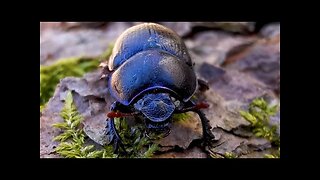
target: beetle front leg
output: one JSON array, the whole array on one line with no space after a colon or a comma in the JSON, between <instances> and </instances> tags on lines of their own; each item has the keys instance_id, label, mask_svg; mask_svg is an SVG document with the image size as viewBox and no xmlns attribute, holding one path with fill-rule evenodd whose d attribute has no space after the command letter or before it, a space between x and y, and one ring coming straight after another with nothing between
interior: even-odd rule
<instances>
[{"instance_id":1,"label":"beetle front leg","mask_svg":"<svg viewBox=\"0 0 320 180\"><path fill-rule=\"evenodd\" d=\"M203 136L204 142L206 145L210 145L212 141L215 137L212 132L211 130L212 128L210 124L209 125L209 120L207 119L205 115L201 110L197 109L193 111L198 114L201 120L203 132Z\"/></svg>"},{"instance_id":2,"label":"beetle front leg","mask_svg":"<svg viewBox=\"0 0 320 180\"><path fill-rule=\"evenodd\" d=\"M106 136L107 134L109 144L113 143L114 151L116 153L118 153L119 149L119 147L126 153L127 153L125 149L124 145L119 134L118 133L114 123L114 119L118 113L115 111L120 110L122 110L126 112L128 112L120 103L116 101L111 106L110 110L112 111L108 113L108 115L106 129Z\"/></svg>"},{"instance_id":3,"label":"beetle front leg","mask_svg":"<svg viewBox=\"0 0 320 180\"><path fill-rule=\"evenodd\" d=\"M126 151L123 143L120 136L117 131L115 127L114 120L114 118L107 118L106 132L106 136L107 134L109 144L113 143L114 153L118 154L119 150L119 146L126 154Z\"/></svg>"},{"instance_id":4,"label":"beetle front leg","mask_svg":"<svg viewBox=\"0 0 320 180\"><path fill-rule=\"evenodd\" d=\"M209 104L203 102L196 104L190 101L188 101L185 105L185 107L181 109L176 111L176 113L182 113L190 111L197 113L200 118L202 125L203 134L203 138L205 145L210 145L212 141L215 137L212 132L211 130L212 128L210 124L209 125L209 120L207 119L205 115L200 109L207 108L209 107Z\"/></svg>"}]
</instances>

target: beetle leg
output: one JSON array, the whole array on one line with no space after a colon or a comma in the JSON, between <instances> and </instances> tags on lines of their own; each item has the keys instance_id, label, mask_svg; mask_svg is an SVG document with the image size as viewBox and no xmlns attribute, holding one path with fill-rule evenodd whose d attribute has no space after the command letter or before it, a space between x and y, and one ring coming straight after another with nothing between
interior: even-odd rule
<instances>
[{"instance_id":1,"label":"beetle leg","mask_svg":"<svg viewBox=\"0 0 320 180\"><path fill-rule=\"evenodd\" d=\"M209 106L210 105L204 102L201 102L197 104L195 104L191 102L189 103L187 103L186 106L181 109L177 110L176 109L176 113L182 113L190 111L193 111L201 109L208 108Z\"/></svg>"},{"instance_id":2,"label":"beetle leg","mask_svg":"<svg viewBox=\"0 0 320 180\"><path fill-rule=\"evenodd\" d=\"M210 145L210 144L215 137L212 132L211 130L212 128L210 124L209 125L209 120L207 119L205 115L201 110L197 109L195 109L194 112L198 114L201 120L203 132L203 138L204 142L206 145Z\"/></svg>"},{"instance_id":3,"label":"beetle leg","mask_svg":"<svg viewBox=\"0 0 320 180\"><path fill-rule=\"evenodd\" d=\"M215 137L212 132L211 130L212 128L210 124L209 125L209 120L207 119L205 115L200 109L209 107L209 105L203 102L196 104L191 101L188 101L185 105L187 106L180 110L175 111L177 112L175 113L182 113L190 111L197 113L200 118L202 124L203 136L204 143L207 145L209 145Z\"/></svg>"},{"instance_id":4,"label":"beetle leg","mask_svg":"<svg viewBox=\"0 0 320 180\"><path fill-rule=\"evenodd\" d=\"M126 151L123 143L120 136L117 131L115 127L114 120L114 118L112 117L108 117L107 119L106 132L106 136L107 134L109 144L113 143L114 151L116 153L118 153L119 149L119 147L126 153L127 153ZM110 112L115 112L117 110L122 110L126 109L117 101L112 104L110 110L112 111ZM128 109L127 111L129 112Z\"/></svg>"},{"instance_id":5,"label":"beetle leg","mask_svg":"<svg viewBox=\"0 0 320 180\"><path fill-rule=\"evenodd\" d=\"M116 153L116 155L119 151L119 146L126 154L126 151L123 143L120 136L117 131L115 127L114 120L114 118L109 118L107 119L106 132L106 136L107 134L109 144L113 143L114 153Z\"/></svg>"},{"instance_id":6,"label":"beetle leg","mask_svg":"<svg viewBox=\"0 0 320 180\"><path fill-rule=\"evenodd\" d=\"M202 93L203 92L209 89L209 86L207 82L201 79L197 79L199 87L199 89Z\"/></svg>"}]
</instances>

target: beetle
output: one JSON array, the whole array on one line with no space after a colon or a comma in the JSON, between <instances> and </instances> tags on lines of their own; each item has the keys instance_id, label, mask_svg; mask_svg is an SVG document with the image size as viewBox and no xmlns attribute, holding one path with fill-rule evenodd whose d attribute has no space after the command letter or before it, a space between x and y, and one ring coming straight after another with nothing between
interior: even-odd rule
<instances>
[{"instance_id":1,"label":"beetle","mask_svg":"<svg viewBox=\"0 0 320 180\"><path fill-rule=\"evenodd\" d=\"M200 109L209 107L205 102L195 103L191 99L197 89L207 90L209 87L203 80L197 79L194 69L194 65L184 42L174 31L162 25L154 23L143 23L129 28L120 35L116 41L108 62L102 65L104 71L103 77L107 76L109 92L116 100L111 106L110 111L107 115L106 133L109 144L113 143L116 154L120 148L125 151L124 145L115 127L114 118L130 116L139 116L143 118L147 130L153 132L169 134L172 115L176 113L184 113L190 111L197 113L201 120L203 132L203 139L205 144L209 144L214 137L211 131L211 127L208 120L205 115Z\"/></svg>"}]
</instances>

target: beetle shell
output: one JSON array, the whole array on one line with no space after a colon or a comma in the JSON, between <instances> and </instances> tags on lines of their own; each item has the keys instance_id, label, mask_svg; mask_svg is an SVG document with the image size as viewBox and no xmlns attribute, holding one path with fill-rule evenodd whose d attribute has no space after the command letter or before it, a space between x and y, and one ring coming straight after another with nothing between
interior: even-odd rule
<instances>
[{"instance_id":1,"label":"beetle shell","mask_svg":"<svg viewBox=\"0 0 320 180\"><path fill-rule=\"evenodd\" d=\"M170 91L185 101L189 100L196 90L197 80L193 69L185 63L181 61L176 57L161 50L150 50L137 53L119 67L112 75L109 81L111 89L111 92L116 99L123 104L126 105L130 104L137 96L149 90L156 89L165 89Z\"/></svg>"},{"instance_id":2,"label":"beetle shell","mask_svg":"<svg viewBox=\"0 0 320 180\"><path fill-rule=\"evenodd\" d=\"M144 24L137 25L130 28L121 34L115 43L113 50L108 63L109 70L113 71L135 54L139 52L144 51L150 49L161 49L176 56L190 66L192 66L192 62L186 47L184 43L180 37L176 33L170 29L158 24L152 23L142 23Z\"/></svg>"},{"instance_id":3,"label":"beetle shell","mask_svg":"<svg viewBox=\"0 0 320 180\"><path fill-rule=\"evenodd\" d=\"M164 90L184 101L188 101L196 91L197 83L197 79L194 72L191 59L184 43L180 37L170 29L160 25L152 23L147 23L132 27L127 30L120 36L116 42L108 65L112 73L109 79L109 85L111 94L121 103L125 105L128 105L135 101L138 96L148 91L156 89Z\"/></svg>"}]
</instances>

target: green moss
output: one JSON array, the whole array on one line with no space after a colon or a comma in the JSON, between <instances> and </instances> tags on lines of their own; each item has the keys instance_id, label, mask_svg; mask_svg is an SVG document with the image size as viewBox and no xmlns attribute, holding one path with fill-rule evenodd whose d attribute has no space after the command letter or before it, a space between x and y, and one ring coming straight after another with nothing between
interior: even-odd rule
<instances>
[{"instance_id":1,"label":"green moss","mask_svg":"<svg viewBox=\"0 0 320 180\"><path fill-rule=\"evenodd\" d=\"M191 115L187 113L182 113L178 114L174 114L172 117L172 121L175 122L183 121L187 120L191 118Z\"/></svg>"},{"instance_id":2,"label":"green moss","mask_svg":"<svg viewBox=\"0 0 320 180\"><path fill-rule=\"evenodd\" d=\"M241 116L245 119L251 123L252 130L254 134L258 137L262 137L267 139L276 145L280 145L280 138L278 134L276 133L277 127L276 125L271 125L270 122L270 116L276 115L278 107L277 105L273 106L269 106L264 99L260 98L257 98L250 103L248 111L240 111Z\"/></svg>"},{"instance_id":3,"label":"green moss","mask_svg":"<svg viewBox=\"0 0 320 180\"><path fill-rule=\"evenodd\" d=\"M60 115L64 120L64 122L58 123L52 125L53 127L61 129L63 132L52 140L60 142L55 151L63 157L70 158L117 158L115 157L124 158L147 158L151 157L158 149L158 145L153 143L144 135L143 130L141 124L130 128L124 119L115 119L115 124L124 143L126 147L127 155L122 155L114 154L112 145L106 145L102 150L98 150L94 145L85 145L85 141L84 139L86 136L81 127L80 129L80 124L83 119L81 115L78 112L74 104L71 92L68 92L65 102L65 104L60 114Z\"/></svg>"},{"instance_id":4,"label":"green moss","mask_svg":"<svg viewBox=\"0 0 320 180\"><path fill-rule=\"evenodd\" d=\"M72 95L70 91L69 91L66 98L65 103L60 115L64 120L64 122L53 124L52 126L60 129L64 132L57 136L52 140L57 141L61 143L56 147L55 152L66 158L92 158L101 157L105 153L111 153L109 152L103 152L106 150L95 151L93 150L94 146L93 145L87 146L84 145L85 141L84 142L85 135L83 131L79 126L82 120L83 120L82 116L78 113L73 101Z\"/></svg>"},{"instance_id":5,"label":"green moss","mask_svg":"<svg viewBox=\"0 0 320 180\"><path fill-rule=\"evenodd\" d=\"M225 152L224 157L227 158L232 159L233 158L237 158L237 157L234 153L230 152Z\"/></svg>"},{"instance_id":6,"label":"green moss","mask_svg":"<svg viewBox=\"0 0 320 180\"><path fill-rule=\"evenodd\" d=\"M113 44L110 44L106 51L98 57L91 57L93 58L86 57L82 57L66 58L58 60L54 64L47 66L40 66L40 105L44 105L52 96L55 90L56 86L60 81L62 79L66 77L81 77L86 73L97 69L100 63L107 60L111 54L113 48Z\"/></svg>"},{"instance_id":7,"label":"green moss","mask_svg":"<svg viewBox=\"0 0 320 180\"><path fill-rule=\"evenodd\" d=\"M264 157L267 158L280 158L280 147L279 147L276 153L272 154L265 154Z\"/></svg>"},{"instance_id":8,"label":"green moss","mask_svg":"<svg viewBox=\"0 0 320 180\"><path fill-rule=\"evenodd\" d=\"M252 131L255 135L255 136L265 138L269 140L274 146L279 147L279 157L280 155L280 136L276 133L278 126L270 124L270 116L275 116L278 110L278 105L271 106L267 104L267 102L262 98L256 98L250 103L248 111L240 111L241 116L245 119L250 122ZM271 155L266 155L266 157L271 157Z\"/></svg>"},{"instance_id":9,"label":"green moss","mask_svg":"<svg viewBox=\"0 0 320 180\"><path fill-rule=\"evenodd\" d=\"M119 134L120 136L123 141L125 147L128 154L124 156L122 155L118 157L131 158L145 158L152 157L152 156L159 148L157 144L155 144L147 137L146 136L144 132L144 127L140 124L134 125L136 126L129 127L126 120L123 118L116 118L115 121L115 125L118 130L119 130Z\"/></svg>"},{"instance_id":10,"label":"green moss","mask_svg":"<svg viewBox=\"0 0 320 180\"><path fill-rule=\"evenodd\" d=\"M98 59L92 58L88 58L78 57L76 58L68 58L59 60L53 64L49 66L40 66L40 105L42 105L46 103L50 98L53 94L57 84L59 83L61 79L71 76L75 77L79 77L83 76L86 72L92 71L98 67L99 63Z\"/></svg>"},{"instance_id":11,"label":"green moss","mask_svg":"<svg viewBox=\"0 0 320 180\"><path fill-rule=\"evenodd\" d=\"M225 154L221 154L212 152L209 154L211 158L225 158L230 159L237 158L237 155L232 152L225 152Z\"/></svg>"},{"instance_id":12,"label":"green moss","mask_svg":"<svg viewBox=\"0 0 320 180\"><path fill-rule=\"evenodd\" d=\"M40 105L40 112L42 112L45 106L46 105Z\"/></svg>"}]
</instances>

